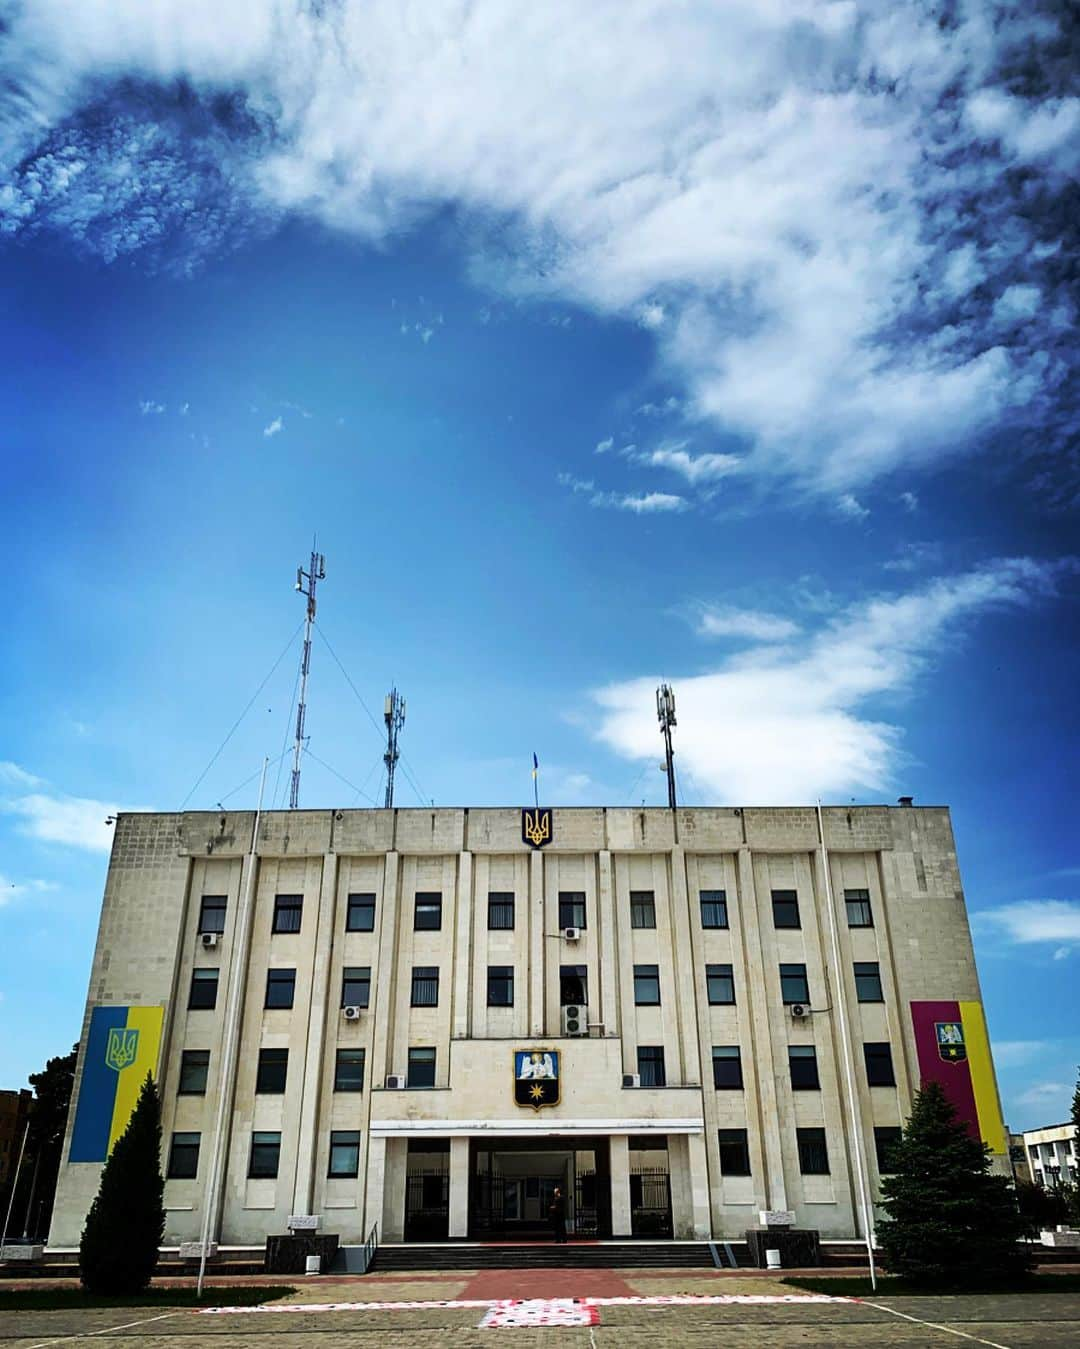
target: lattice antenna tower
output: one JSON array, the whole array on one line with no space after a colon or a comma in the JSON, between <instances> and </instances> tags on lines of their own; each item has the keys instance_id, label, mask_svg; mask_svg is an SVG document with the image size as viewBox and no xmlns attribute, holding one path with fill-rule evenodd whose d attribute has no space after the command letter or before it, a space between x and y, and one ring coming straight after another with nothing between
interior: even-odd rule
<instances>
[{"instance_id":1,"label":"lattice antenna tower","mask_svg":"<svg viewBox=\"0 0 1080 1349\"><path fill-rule=\"evenodd\" d=\"M672 737L672 729L676 726L675 701L673 690L666 682L657 689L657 713L665 748L665 761L659 767L666 773L668 793L668 807L674 810L676 806L676 786Z\"/></svg>"},{"instance_id":2,"label":"lattice antenna tower","mask_svg":"<svg viewBox=\"0 0 1080 1349\"><path fill-rule=\"evenodd\" d=\"M395 769L399 758L398 738L405 721L406 711L406 701L399 693L395 687L386 696L384 707L384 719L387 730L387 750L383 757L386 770L385 808L390 809L393 805Z\"/></svg>"},{"instance_id":3,"label":"lattice antenna tower","mask_svg":"<svg viewBox=\"0 0 1080 1349\"><path fill-rule=\"evenodd\" d=\"M317 582L325 578L325 557L313 550L310 556L309 570L305 571L302 566L298 568L295 589L306 597L307 605L300 676L300 683L289 804L291 810L298 807L302 753L304 748L307 686L310 667L311 645L311 634L316 612L316 592Z\"/></svg>"}]
</instances>

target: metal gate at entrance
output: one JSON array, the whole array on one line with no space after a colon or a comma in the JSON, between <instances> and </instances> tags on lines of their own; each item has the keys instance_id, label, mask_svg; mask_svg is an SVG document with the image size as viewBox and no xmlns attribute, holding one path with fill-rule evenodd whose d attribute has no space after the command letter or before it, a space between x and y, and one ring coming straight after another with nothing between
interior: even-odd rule
<instances>
[{"instance_id":1,"label":"metal gate at entrance","mask_svg":"<svg viewBox=\"0 0 1080 1349\"><path fill-rule=\"evenodd\" d=\"M444 1241L448 1239L449 1223L449 1140L425 1140L418 1142L409 1140L406 1170L406 1192L403 1236L406 1241Z\"/></svg>"},{"instance_id":2,"label":"metal gate at entrance","mask_svg":"<svg viewBox=\"0 0 1080 1349\"><path fill-rule=\"evenodd\" d=\"M607 1140L603 1138L537 1139L508 1138L476 1141L471 1145L469 1232L474 1239L535 1238L551 1235L549 1209L556 1186L561 1189L565 1200L567 1232L573 1236L594 1238L611 1235L610 1182Z\"/></svg>"}]
</instances>

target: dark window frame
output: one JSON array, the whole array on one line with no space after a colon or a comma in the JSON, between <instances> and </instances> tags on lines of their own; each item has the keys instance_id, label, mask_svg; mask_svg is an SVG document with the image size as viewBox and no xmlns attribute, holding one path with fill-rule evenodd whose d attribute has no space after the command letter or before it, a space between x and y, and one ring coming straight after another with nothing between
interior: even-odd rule
<instances>
[{"instance_id":1,"label":"dark window frame","mask_svg":"<svg viewBox=\"0 0 1080 1349\"><path fill-rule=\"evenodd\" d=\"M288 1010L293 1008L295 1001L296 977L296 969L285 967L272 967L267 970L267 978L264 999L264 1009ZM289 989L288 1001L271 1001L271 988L285 988Z\"/></svg>"},{"instance_id":2,"label":"dark window frame","mask_svg":"<svg viewBox=\"0 0 1080 1349\"><path fill-rule=\"evenodd\" d=\"M189 993L188 1010L215 1010L220 982L220 967L197 967L193 969ZM212 990L209 994L201 994L196 998L196 988Z\"/></svg>"},{"instance_id":3,"label":"dark window frame","mask_svg":"<svg viewBox=\"0 0 1080 1349\"><path fill-rule=\"evenodd\" d=\"M515 927L515 892L488 892L488 907L487 926L489 931L513 931ZM508 915L509 922L502 921Z\"/></svg>"},{"instance_id":4,"label":"dark window frame","mask_svg":"<svg viewBox=\"0 0 1080 1349\"><path fill-rule=\"evenodd\" d=\"M366 1047L357 1047L337 1046L335 1057L333 1091L338 1092L362 1092L365 1086L366 1066ZM353 1081L346 1080L350 1075L343 1072L343 1066L359 1068L359 1074L352 1074Z\"/></svg>"},{"instance_id":5,"label":"dark window frame","mask_svg":"<svg viewBox=\"0 0 1080 1349\"><path fill-rule=\"evenodd\" d=\"M440 966L412 966L410 1007L439 1007Z\"/></svg>"},{"instance_id":6,"label":"dark window frame","mask_svg":"<svg viewBox=\"0 0 1080 1349\"><path fill-rule=\"evenodd\" d=\"M281 1131L252 1131L247 1176L251 1179L277 1179L280 1166Z\"/></svg>"},{"instance_id":7,"label":"dark window frame","mask_svg":"<svg viewBox=\"0 0 1080 1349\"><path fill-rule=\"evenodd\" d=\"M729 926L729 916L726 890L699 890L699 906L701 925L704 930L727 930Z\"/></svg>"},{"instance_id":8,"label":"dark window frame","mask_svg":"<svg viewBox=\"0 0 1080 1349\"><path fill-rule=\"evenodd\" d=\"M710 963L705 966L707 999L709 1006L732 1006L736 1004L734 975L733 965L722 963L716 964ZM726 991L731 996L722 996Z\"/></svg>"},{"instance_id":9,"label":"dark window frame","mask_svg":"<svg viewBox=\"0 0 1080 1349\"><path fill-rule=\"evenodd\" d=\"M332 1130L330 1136L327 1178L356 1178L359 1173L361 1130ZM343 1153L345 1159L343 1166L340 1160Z\"/></svg>"},{"instance_id":10,"label":"dark window frame","mask_svg":"<svg viewBox=\"0 0 1080 1349\"><path fill-rule=\"evenodd\" d=\"M342 974L341 1007L356 1006L367 1009L370 1005L371 966L359 967L343 967Z\"/></svg>"},{"instance_id":11,"label":"dark window frame","mask_svg":"<svg viewBox=\"0 0 1080 1349\"><path fill-rule=\"evenodd\" d=\"M801 930L801 920L797 890L771 890L771 900L774 930Z\"/></svg>"},{"instance_id":12,"label":"dark window frame","mask_svg":"<svg viewBox=\"0 0 1080 1349\"><path fill-rule=\"evenodd\" d=\"M819 1126L796 1128L796 1136L800 1174L805 1175L831 1175L829 1160L826 1128Z\"/></svg>"},{"instance_id":13,"label":"dark window frame","mask_svg":"<svg viewBox=\"0 0 1080 1349\"><path fill-rule=\"evenodd\" d=\"M177 1095L206 1095L210 1058L210 1050L189 1050L182 1050L179 1065ZM190 1085L193 1076L197 1084L200 1080L202 1085Z\"/></svg>"},{"instance_id":14,"label":"dark window frame","mask_svg":"<svg viewBox=\"0 0 1080 1349\"><path fill-rule=\"evenodd\" d=\"M639 1006L661 1006L660 972L658 964L634 964L633 972L634 1005Z\"/></svg>"},{"instance_id":15,"label":"dark window frame","mask_svg":"<svg viewBox=\"0 0 1080 1349\"><path fill-rule=\"evenodd\" d=\"M298 935L302 929L304 898L303 894L275 894L271 933L281 935ZM292 919L295 914L295 925Z\"/></svg>"},{"instance_id":16,"label":"dark window frame","mask_svg":"<svg viewBox=\"0 0 1080 1349\"><path fill-rule=\"evenodd\" d=\"M442 931L443 901L442 892L414 892L414 931Z\"/></svg>"},{"instance_id":17,"label":"dark window frame","mask_svg":"<svg viewBox=\"0 0 1080 1349\"><path fill-rule=\"evenodd\" d=\"M790 1084L793 1091L821 1091L816 1045L802 1045L788 1044L788 1053Z\"/></svg>"},{"instance_id":18,"label":"dark window frame","mask_svg":"<svg viewBox=\"0 0 1080 1349\"><path fill-rule=\"evenodd\" d=\"M570 927L585 930L587 926L587 899L586 892L567 892L558 893L558 926L560 931Z\"/></svg>"},{"instance_id":19,"label":"dark window frame","mask_svg":"<svg viewBox=\"0 0 1080 1349\"><path fill-rule=\"evenodd\" d=\"M369 892L349 893L347 899L346 932L374 932L376 912L376 894Z\"/></svg>"},{"instance_id":20,"label":"dark window frame","mask_svg":"<svg viewBox=\"0 0 1080 1349\"><path fill-rule=\"evenodd\" d=\"M720 1176L748 1176L752 1175L748 1141L748 1130L744 1128L720 1128L717 1132L720 1168Z\"/></svg>"},{"instance_id":21,"label":"dark window frame","mask_svg":"<svg viewBox=\"0 0 1080 1349\"><path fill-rule=\"evenodd\" d=\"M895 1069L891 1049L891 1042L863 1042L864 1060L868 1087L896 1087Z\"/></svg>"},{"instance_id":22,"label":"dark window frame","mask_svg":"<svg viewBox=\"0 0 1080 1349\"><path fill-rule=\"evenodd\" d=\"M266 1094L283 1095L286 1090L288 1075L288 1063L289 1053L287 1048L275 1047L261 1047L258 1052L256 1069L255 1094Z\"/></svg>"},{"instance_id":23,"label":"dark window frame","mask_svg":"<svg viewBox=\"0 0 1080 1349\"><path fill-rule=\"evenodd\" d=\"M184 1179L189 1180L197 1179L201 1145L201 1133L196 1131L180 1131L172 1133L165 1178L172 1180Z\"/></svg>"},{"instance_id":24,"label":"dark window frame","mask_svg":"<svg viewBox=\"0 0 1080 1349\"><path fill-rule=\"evenodd\" d=\"M712 1046L713 1088L719 1090L744 1090L741 1056L741 1045L732 1046ZM721 1065L729 1065L726 1075ZM727 1075L732 1080L719 1080Z\"/></svg>"},{"instance_id":25,"label":"dark window frame","mask_svg":"<svg viewBox=\"0 0 1080 1349\"><path fill-rule=\"evenodd\" d=\"M666 1087L666 1066L664 1045L638 1045L637 1050L637 1069L642 1087Z\"/></svg>"},{"instance_id":26,"label":"dark window frame","mask_svg":"<svg viewBox=\"0 0 1080 1349\"><path fill-rule=\"evenodd\" d=\"M560 965L560 1006L588 1006L588 965ZM580 998L567 996L568 991L572 991L575 980L583 996Z\"/></svg>"},{"instance_id":27,"label":"dark window frame","mask_svg":"<svg viewBox=\"0 0 1080 1349\"><path fill-rule=\"evenodd\" d=\"M630 924L632 929L645 930L656 930L656 908L654 891L630 891Z\"/></svg>"},{"instance_id":28,"label":"dark window frame","mask_svg":"<svg viewBox=\"0 0 1080 1349\"><path fill-rule=\"evenodd\" d=\"M209 934L224 934L226 925L228 895L202 895L200 901L200 907L197 931L198 935ZM207 921L211 916L220 925L213 925Z\"/></svg>"},{"instance_id":29,"label":"dark window frame","mask_svg":"<svg viewBox=\"0 0 1080 1349\"><path fill-rule=\"evenodd\" d=\"M437 1055L436 1046L413 1046L408 1048L407 1084L408 1088L427 1089L434 1087L436 1075ZM426 1069L430 1064L430 1075L425 1070L424 1077L430 1076L431 1081L418 1082L414 1080L417 1075L416 1070L421 1064Z\"/></svg>"},{"instance_id":30,"label":"dark window frame","mask_svg":"<svg viewBox=\"0 0 1080 1349\"><path fill-rule=\"evenodd\" d=\"M487 966L487 1006L508 1008L514 1006L514 967L509 965ZM502 996L496 996L501 990Z\"/></svg>"},{"instance_id":31,"label":"dark window frame","mask_svg":"<svg viewBox=\"0 0 1080 1349\"><path fill-rule=\"evenodd\" d=\"M858 962L853 962L853 972L857 1001L861 1003L881 1003L885 1001L879 962Z\"/></svg>"},{"instance_id":32,"label":"dark window frame","mask_svg":"<svg viewBox=\"0 0 1080 1349\"><path fill-rule=\"evenodd\" d=\"M810 1004L809 984L806 964L801 962L781 962L779 966L781 993L781 998L783 1005ZM795 980L801 980L800 991L796 996L792 986Z\"/></svg>"},{"instance_id":33,"label":"dark window frame","mask_svg":"<svg viewBox=\"0 0 1080 1349\"><path fill-rule=\"evenodd\" d=\"M894 1174L896 1169L888 1164L888 1156L890 1151L902 1142L903 1131L901 1126L874 1126L873 1130L875 1147L875 1156L878 1172L882 1176Z\"/></svg>"},{"instance_id":34,"label":"dark window frame","mask_svg":"<svg viewBox=\"0 0 1080 1349\"><path fill-rule=\"evenodd\" d=\"M874 927L873 915L869 889L845 889L844 898L848 928L854 929Z\"/></svg>"}]
</instances>

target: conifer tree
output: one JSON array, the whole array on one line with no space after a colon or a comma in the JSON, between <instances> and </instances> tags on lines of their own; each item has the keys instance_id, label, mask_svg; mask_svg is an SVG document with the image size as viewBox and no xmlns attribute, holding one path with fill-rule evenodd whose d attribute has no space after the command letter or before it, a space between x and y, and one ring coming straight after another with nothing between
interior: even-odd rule
<instances>
[{"instance_id":1,"label":"conifer tree","mask_svg":"<svg viewBox=\"0 0 1080 1349\"><path fill-rule=\"evenodd\" d=\"M1080 1169L1080 1068L1078 1068L1078 1078L1072 1102L1071 1117L1074 1132L1073 1151L1076 1162L1076 1167ZM1074 1178L1068 1194L1072 1222L1080 1227L1080 1170L1074 1169Z\"/></svg>"},{"instance_id":2,"label":"conifer tree","mask_svg":"<svg viewBox=\"0 0 1080 1349\"><path fill-rule=\"evenodd\" d=\"M153 1079L148 1073L127 1127L117 1141L103 1169L99 1191L89 1211L80 1246L80 1274L83 1287L94 1293L119 1294L139 1292L148 1285L157 1263L165 1222L163 1199L164 1184L160 1166L161 1129L159 1096Z\"/></svg>"},{"instance_id":3,"label":"conifer tree","mask_svg":"<svg viewBox=\"0 0 1080 1349\"><path fill-rule=\"evenodd\" d=\"M916 1096L902 1139L892 1152L893 1174L881 1180L881 1200L888 1213L876 1229L888 1273L936 1287L990 1286L1019 1279L1028 1271L1029 1259L1026 1248L1018 1244L1024 1228L1009 1180L990 1171L990 1149L972 1137L937 1083L928 1083Z\"/></svg>"}]
</instances>

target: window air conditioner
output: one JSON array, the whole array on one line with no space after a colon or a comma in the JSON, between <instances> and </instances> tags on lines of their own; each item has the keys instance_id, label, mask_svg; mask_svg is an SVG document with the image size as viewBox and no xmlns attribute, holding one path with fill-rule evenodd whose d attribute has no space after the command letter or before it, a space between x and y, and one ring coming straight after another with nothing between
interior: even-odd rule
<instances>
[{"instance_id":1,"label":"window air conditioner","mask_svg":"<svg viewBox=\"0 0 1080 1349\"><path fill-rule=\"evenodd\" d=\"M362 1009L359 1005L345 1005L342 1009L342 1014L344 1019L350 1021L360 1020Z\"/></svg>"},{"instance_id":2,"label":"window air conditioner","mask_svg":"<svg viewBox=\"0 0 1080 1349\"><path fill-rule=\"evenodd\" d=\"M407 1085L407 1080L404 1075L390 1074L385 1077L385 1085L386 1089L404 1089Z\"/></svg>"},{"instance_id":3,"label":"window air conditioner","mask_svg":"<svg viewBox=\"0 0 1080 1349\"><path fill-rule=\"evenodd\" d=\"M215 948L219 945L220 939L220 934L215 932L207 932L201 934L201 943L204 948Z\"/></svg>"},{"instance_id":4,"label":"window air conditioner","mask_svg":"<svg viewBox=\"0 0 1080 1349\"><path fill-rule=\"evenodd\" d=\"M629 1088L640 1088L641 1084L640 1074L623 1074L622 1083L624 1089Z\"/></svg>"},{"instance_id":5,"label":"window air conditioner","mask_svg":"<svg viewBox=\"0 0 1080 1349\"><path fill-rule=\"evenodd\" d=\"M579 1005L567 1005L562 1007L562 1032L565 1037L583 1037L588 1036L587 1007Z\"/></svg>"},{"instance_id":6,"label":"window air conditioner","mask_svg":"<svg viewBox=\"0 0 1080 1349\"><path fill-rule=\"evenodd\" d=\"M581 939L581 929L577 927L572 926L562 929L562 935L565 941L575 942Z\"/></svg>"},{"instance_id":7,"label":"window air conditioner","mask_svg":"<svg viewBox=\"0 0 1080 1349\"><path fill-rule=\"evenodd\" d=\"M811 1008L807 1005L799 1003L790 1004L790 1014L793 1020L801 1020L807 1018L811 1012Z\"/></svg>"}]
</instances>

